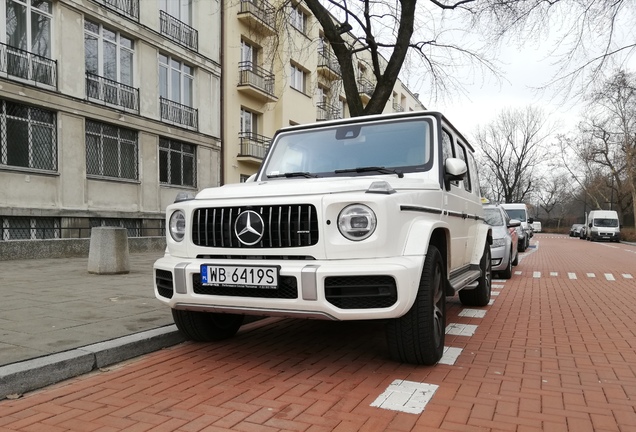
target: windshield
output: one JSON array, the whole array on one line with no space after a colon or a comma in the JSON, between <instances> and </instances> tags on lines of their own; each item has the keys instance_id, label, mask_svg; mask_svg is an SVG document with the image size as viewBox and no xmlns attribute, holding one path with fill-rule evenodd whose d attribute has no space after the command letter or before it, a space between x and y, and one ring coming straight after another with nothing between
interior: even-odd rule
<instances>
[{"instance_id":1,"label":"windshield","mask_svg":"<svg viewBox=\"0 0 636 432\"><path fill-rule=\"evenodd\" d=\"M594 226L599 227L618 227L618 220L616 219L594 219Z\"/></svg>"},{"instance_id":2,"label":"windshield","mask_svg":"<svg viewBox=\"0 0 636 432\"><path fill-rule=\"evenodd\" d=\"M421 172L430 169L431 162L431 130L430 119L419 118L390 120L342 125L333 125L307 130L282 132L273 143L263 169L264 175L271 179L283 179L296 177L325 177L343 175L357 175L398 174L412 172Z\"/></svg>"},{"instance_id":3,"label":"windshield","mask_svg":"<svg viewBox=\"0 0 636 432\"><path fill-rule=\"evenodd\" d=\"M511 219L516 219L522 222L526 222L526 211L523 209L505 209L508 215Z\"/></svg>"},{"instance_id":4,"label":"windshield","mask_svg":"<svg viewBox=\"0 0 636 432\"><path fill-rule=\"evenodd\" d=\"M502 216L501 212L497 209L485 209L485 211L484 215L486 223L492 226L500 226L504 225L503 217Z\"/></svg>"}]
</instances>

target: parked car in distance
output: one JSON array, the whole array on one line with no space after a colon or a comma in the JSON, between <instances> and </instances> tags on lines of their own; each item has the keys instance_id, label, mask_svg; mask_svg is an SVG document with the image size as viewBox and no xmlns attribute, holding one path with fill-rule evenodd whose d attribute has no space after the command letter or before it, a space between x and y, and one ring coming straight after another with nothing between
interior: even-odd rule
<instances>
[{"instance_id":1,"label":"parked car in distance","mask_svg":"<svg viewBox=\"0 0 636 432\"><path fill-rule=\"evenodd\" d=\"M539 233L542 232L542 225L540 221L533 221L531 225L533 232Z\"/></svg>"},{"instance_id":2,"label":"parked car in distance","mask_svg":"<svg viewBox=\"0 0 636 432\"><path fill-rule=\"evenodd\" d=\"M519 238L517 229L521 226L521 222L515 219L511 219L503 208L499 205L484 205L484 217L486 221L492 228L492 235L493 241L491 245L491 257L492 271L499 273L500 277L507 279L511 278L512 274L512 266L518 265L518 256L519 252L518 245Z\"/></svg>"},{"instance_id":3,"label":"parked car in distance","mask_svg":"<svg viewBox=\"0 0 636 432\"><path fill-rule=\"evenodd\" d=\"M529 213L526 204L522 203L505 203L501 205L510 218L518 220L521 222L521 229L519 232L519 243L518 250L523 253L530 245L530 239L533 235L532 225L533 219L529 217Z\"/></svg>"},{"instance_id":4,"label":"parked car in distance","mask_svg":"<svg viewBox=\"0 0 636 432\"><path fill-rule=\"evenodd\" d=\"M573 224L570 229L569 236L572 237L581 237L582 231L584 227L584 224Z\"/></svg>"}]
</instances>

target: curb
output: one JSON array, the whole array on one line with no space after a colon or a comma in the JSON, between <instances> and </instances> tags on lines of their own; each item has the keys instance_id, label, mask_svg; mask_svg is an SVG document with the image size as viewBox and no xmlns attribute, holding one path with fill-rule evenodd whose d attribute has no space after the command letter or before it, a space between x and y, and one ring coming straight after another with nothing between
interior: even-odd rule
<instances>
[{"instance_id":1,"label":"curb","mask_svg":"<svg viewBox=\"0 0 636 432\"><path fill-rule=\"evenodd\" d=\"M20 394L39 389L52 384L87 373L100 368L184 342L185 338L179 333L175 325L163 327L59 353L15 363L0 367L0 401L12 394Z\"/></svg>"}]
</instances>

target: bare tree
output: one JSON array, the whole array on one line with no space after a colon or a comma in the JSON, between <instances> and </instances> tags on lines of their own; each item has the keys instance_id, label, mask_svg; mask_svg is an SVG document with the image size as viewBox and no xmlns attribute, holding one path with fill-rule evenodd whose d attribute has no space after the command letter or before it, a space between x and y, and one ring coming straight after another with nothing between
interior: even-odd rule
<instances>
[{"instance_id":1,"label":"bare tree","mask_svg":"<svg viewBox=\"0 0 636 432\"><path fill-rule=\"evenodd\" d=\"M478 128L475 136L476 142L481 149L482 168L480 172L484 174L483 188L489 191L487 195L499 202L524 202L534 190L541 175L536 169L545 158L545 144L551 132L551 128L543 112L539 109L530 107L523 109L510 109L502 111L496 119L484 128Z\"/></svg>"}]
</instances>

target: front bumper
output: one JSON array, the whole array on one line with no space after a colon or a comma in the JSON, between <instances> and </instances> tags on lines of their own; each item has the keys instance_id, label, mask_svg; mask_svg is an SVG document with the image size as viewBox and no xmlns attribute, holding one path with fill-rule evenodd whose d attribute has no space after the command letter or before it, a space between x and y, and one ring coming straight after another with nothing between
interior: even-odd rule
<instances>
[{"instance_id":1,"label":"front bumper","mask_svg":"<svg viewBox=\"0 0 636 432\"><path fill-rule=\"evenodd\" d=\"M172 308L179 309L271 316L281 316L341 320L358 320L396 318L405 314L412 306L418 289L423 263L423 257L398 257L378 259L321 261L317 260L235 260L187 259L167 255L154 262L154 286L156 298ZM275 290L252 288L212 288L200 285L200 268L201 264L235 265L271 265L280 267L279 289Z\"/></svg>"},{"instance_id":2,"label":"front bumper","mask_svg":"<svg viewBox=\"0 0 636 432\"><path fill-rule=\"evenodd\" d=\"M509 248L505 246L500 246L502 247L491 248L491 259L492 271L499 271L504 270L507 268L509 260Z\"/></svg>"}]
</instances>

